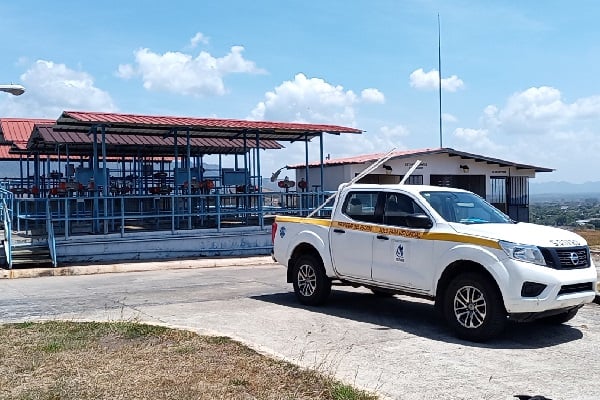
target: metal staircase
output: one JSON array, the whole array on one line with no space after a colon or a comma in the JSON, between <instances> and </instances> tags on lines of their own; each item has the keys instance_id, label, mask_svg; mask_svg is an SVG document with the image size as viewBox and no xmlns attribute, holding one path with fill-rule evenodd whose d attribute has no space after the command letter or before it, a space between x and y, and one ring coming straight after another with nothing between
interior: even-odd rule
<instances>
[{"instance_id":1,"label":"metal staircase","mask_svg":"<svg viewBox=\"0 0 600 400\"><path fill-rule=\"evenodd\" d=\"M55 247L55 242L52 222L48 218L46 232L39 236L29 235L24 235L13 231L12 226L12 213L10 207L12 194L3 189L0 189L0 214L2 231L2 245L3 251L0 257L0 264L7 269L18 268L43 267L56 266Z\"/></svg>"},{"instance_id":2,"label":"metal staircase","mask_svg":"<svg viewBox=\"0 0 600 400\"><path fill-rule=\"evenodd\" d=\"M53 265L50 251L47 244L34 244L30 243L13 244L12 251L12 258L10 268L44 267L50 267Z\"/></svg>"}]
</instances>

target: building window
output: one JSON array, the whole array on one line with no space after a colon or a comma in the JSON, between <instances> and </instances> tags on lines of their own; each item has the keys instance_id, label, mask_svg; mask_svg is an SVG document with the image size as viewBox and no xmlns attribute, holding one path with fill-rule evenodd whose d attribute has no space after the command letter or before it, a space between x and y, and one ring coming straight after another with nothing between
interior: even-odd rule
<instances>
[{"instance_id":1,"label":"building window","mask_svg":"<svg viewBox=\"0 0 600 400\"><path fill-rule=\"evenodd\" d=\"M423 175L410 175L405 182L405 184L412 185L422 185L423 183ZM401 175L400 180L400 181L405 177Z\"/></svg>"}]
</instances>

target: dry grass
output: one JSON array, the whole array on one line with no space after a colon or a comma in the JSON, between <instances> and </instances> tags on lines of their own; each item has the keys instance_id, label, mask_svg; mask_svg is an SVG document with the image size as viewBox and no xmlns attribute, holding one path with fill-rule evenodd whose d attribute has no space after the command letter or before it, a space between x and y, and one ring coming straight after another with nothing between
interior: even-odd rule
<instances>
[{"instance_id":1,"label":"dry grass","mask_svg":"<svg viewBox=\"0 0 600 400\"><path fill-rule=\"evenodd\" d=\"M213 399L376 399L376 397L311 371L304 371L291 364L267 358L234 341L224 337L203 337L190 332L128 322L94 323L49 322L0 325L0 399L9 399Z\"/></svg>"},{"instance_id":2,"label":"dry grass","mask_svg":"<svg viewBox=\"0 0 600 400\"><path fill-rule=\"evenodd\" d=\"M588 243L591 247L600 247L600 231L596 230L576 230L576 233L580 235L585 238Z\"/></svg>"}]
</instances>

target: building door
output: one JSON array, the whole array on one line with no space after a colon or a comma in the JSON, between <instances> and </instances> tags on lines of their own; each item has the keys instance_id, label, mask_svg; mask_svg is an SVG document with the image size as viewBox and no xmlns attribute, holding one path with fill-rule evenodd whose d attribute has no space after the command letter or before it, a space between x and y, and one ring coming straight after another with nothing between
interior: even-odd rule
<instances>
[{"instance_id":1,"label":"building door","mask_svg":"<svg viewBox=\"0 0 600 400\"><path fill-rule=\"evenodd\" d=\"M529 210L528 177L522 176L515 177L508 177L507 184L507 213L511 219L521 222L529 222Z\"/></svg>"},{"instance_id":2,"label":"building door","mask_svg":"<svg viewBox=\"0 0 600 400\"><path fill-rule=\"evenodd\" d=\"M491 196L487 200L493 205L497 208L504 213L508 215L507 198L507 177L491 177L490 181L491 185Z\"/></svg>"}]
</instances>

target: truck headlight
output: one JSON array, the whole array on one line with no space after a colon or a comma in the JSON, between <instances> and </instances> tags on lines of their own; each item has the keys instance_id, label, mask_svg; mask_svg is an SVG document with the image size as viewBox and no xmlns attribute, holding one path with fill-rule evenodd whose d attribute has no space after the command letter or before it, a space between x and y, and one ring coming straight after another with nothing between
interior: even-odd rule
<instances>
[{"instance_id":1,"label":"truck headlight","mask_svg":"<svg viewBox=\"0 0 600 400\"><path fill-rule=\"evenodd\" d=\"M519 244L503 241L499 241L500 245L506 254L511 258L522 261L528 262L542 266L546 266L545 260L540 250L537 246L529 245L525 245Z\"/></svg>"}]
</instances>

